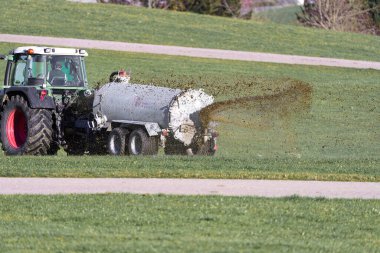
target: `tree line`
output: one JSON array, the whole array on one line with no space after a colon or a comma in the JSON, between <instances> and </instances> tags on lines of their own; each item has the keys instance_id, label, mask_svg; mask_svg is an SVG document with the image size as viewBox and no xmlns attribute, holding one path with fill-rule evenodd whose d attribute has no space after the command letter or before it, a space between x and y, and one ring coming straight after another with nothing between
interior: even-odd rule
<instances>
[{"instance_id":1,"label":"tree line","mask_svg":"<svg viewBox=\"0 0 380 253\"><path fill-rule=\"evenodd\" d=\"M300 12L296 14L299 22L306 26L340 31L359 32L380 35L380 0L305 0L304 5L300 8ZM149 8L158 8L179 11L186 11L204 14L238 18L251 19L254 8L264 6L296 2L296 0L97 0L103 3L110 3L131 5Z\"/></svg>"}]
</instances>

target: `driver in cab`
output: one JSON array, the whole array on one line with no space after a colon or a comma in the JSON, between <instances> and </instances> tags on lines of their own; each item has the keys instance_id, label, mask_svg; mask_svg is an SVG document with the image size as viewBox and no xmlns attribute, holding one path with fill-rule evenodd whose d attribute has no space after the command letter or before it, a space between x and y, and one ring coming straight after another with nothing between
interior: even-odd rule
<instances>
[{"instance_id":1,"label":"driver in cab","mask_svg":"<svg viewBox=\"0 0 380 253\"><path fill-rule=\"evenodd\" d=\"M62 65L59 61L55 62L53 69L49 72L49 78L48 80L50 84L55 85L64 85L66 80L66 75L62 70Z\"/></svg>"}]
</instances>

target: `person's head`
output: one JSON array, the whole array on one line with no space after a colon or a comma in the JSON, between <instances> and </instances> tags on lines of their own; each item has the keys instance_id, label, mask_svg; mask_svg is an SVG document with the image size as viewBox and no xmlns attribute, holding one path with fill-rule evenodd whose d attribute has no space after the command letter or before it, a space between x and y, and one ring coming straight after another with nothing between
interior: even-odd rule
<instances>
[{"instance_id":1,"label":"person's head","mask_svg":"<svg viewBox=\"0 0 380 253\"><path fill-rule=\"evenodd\" d=\"M61 70L62 68L62 64L60 62L56 62L54 66L55 69Z\"/></svg>"}]
</instances>

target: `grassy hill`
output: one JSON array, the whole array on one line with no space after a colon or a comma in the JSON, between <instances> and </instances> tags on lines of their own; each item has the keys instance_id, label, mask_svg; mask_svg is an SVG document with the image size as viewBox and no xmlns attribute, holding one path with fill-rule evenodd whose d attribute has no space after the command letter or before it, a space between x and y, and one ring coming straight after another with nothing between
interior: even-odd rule
<instances>
[{"instance_id":1,"label":"grassy hill","mask_svg":"<svg viewBox=\"0 0 380 253\"><path fill-rule=\"evenodd\" d=\"M270 22L259 22L209 16L160 10L154 10L117 5L87 4L74 3L66 0L31 0L27 1L18 0L2 1L0 7L0 33L40 35L122 41L157 44L240 50L289 54L357 59L379 61L380 37L356 34L342 33L306 28L289 25L281 25ZM23 18L16 18L16 13L28 14Z\"/></svg>"}]
</instances>

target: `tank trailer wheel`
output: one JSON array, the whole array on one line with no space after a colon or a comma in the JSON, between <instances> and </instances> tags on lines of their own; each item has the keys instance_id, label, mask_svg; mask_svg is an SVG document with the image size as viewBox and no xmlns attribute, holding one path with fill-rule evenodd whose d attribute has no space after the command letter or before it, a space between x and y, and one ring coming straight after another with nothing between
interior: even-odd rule
<instances>
[{"instance_id":1,"label":"tank trailer wheel","mask_svg":"<svg viewBox=\"0 0 380 253\"><path fill-rule=\"evenodd\" d=\"M142 129L140 128L133 131L132 132L129 137L128 144L128 148L129 154L134 155L156 155L158 152L158 138L156 137L149 137L148 134Z\"/></svg>"},{"instance_id":2,"label":"tank trailer wheel","mask_svg":"<svg viewBox=\"0 0 380 253\"><path fill-rule=\"evenodd\" d=\"M29 108L27 102L23 97L17 95L12 97L8 103L4 105L1 115L1 127L0 131L1 133L2 147L6 155L45 155L49 153L52 142L53 126L52 114L51 111L44 109L33 109Z\"/></svg>"},{"instance_id":3,"label":"tank trailer wheel","mask_svg":"<svg viewBox=\"0 0 380 253\"><path fill-rule=\"evenodd\" d=\"M124 155L126 152L126 136L128 132L126 129L120 128L114 128L109 135L107 143L107 147L109 154L114 155Z\"/></svg>"}]
</instances>

